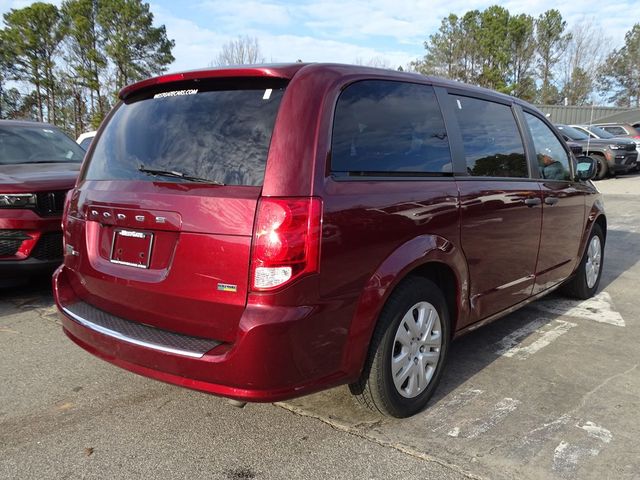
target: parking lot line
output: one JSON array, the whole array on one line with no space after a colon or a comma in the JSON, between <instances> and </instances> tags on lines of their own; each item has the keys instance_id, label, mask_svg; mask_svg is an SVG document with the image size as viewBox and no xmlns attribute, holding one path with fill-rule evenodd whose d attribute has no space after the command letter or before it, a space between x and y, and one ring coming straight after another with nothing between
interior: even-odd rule
<instances>
[{"instance_id":1,"label":"parking lot line","mask_svg":"<svg viewBox=\"0 0 640 480\"><path fill-rule=\"evenodd\" d=\"M620 327L626 327L624 319L614 306L610 294L604 290L592 298L578 303L574 300L559 298L544 299L533 303L531 306L544 312L559 315L591 320L596 322L609 324Z\"/></svg>"},{"instance_id":2,"label":"parking lot line","mask_svg":"<svg viewBox=\"0 0 640 480\"><path fill-rule=\"evenodd\" d=\"M497 343L498 349L496 353L501 356L511 358L516 358L523 360L547 346L578 324L561 320L552 320L545 318L539 318L530 322L506 336ZM534 334L540 334L539 338L527 345L522 345L522 342Z\"/></svg>"}]
</instances>

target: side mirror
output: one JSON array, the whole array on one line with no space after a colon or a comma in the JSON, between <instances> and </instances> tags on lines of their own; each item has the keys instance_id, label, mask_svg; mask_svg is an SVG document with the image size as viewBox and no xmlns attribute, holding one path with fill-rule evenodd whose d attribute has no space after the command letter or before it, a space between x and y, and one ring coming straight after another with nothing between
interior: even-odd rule
<instances>
[{"instance_id":1,"label":"side mirror","mask_svg":"<svg viewBox=\"0 0 640 480\"><path fill-rule=\"evenodd\" d=\"M597 165L596 161L592 158L587 156L580 156L576 159L577 161L576 174L577 179L583 181L591 180L596 174L597 170Z\"/></svg>"}]
</instances>

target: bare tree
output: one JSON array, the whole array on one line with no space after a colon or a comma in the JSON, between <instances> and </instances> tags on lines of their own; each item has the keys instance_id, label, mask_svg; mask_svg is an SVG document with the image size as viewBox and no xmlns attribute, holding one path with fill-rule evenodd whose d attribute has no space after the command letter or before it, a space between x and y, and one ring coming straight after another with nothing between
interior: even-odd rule
<instances>
[{"instance_id":1,"label":"bare tree","mask_svg":"<svg viewBox=\"0 0 640 480\"><path fill-rule=\"evenodd\" d=\"M265 59L261 53L257 37L239 36L239 37L224 44L221 51L213 62L214 65L219 66L245 64L265 63Z\"/></svg>"},{"instance_id":2,"label":"bare tree","mask_svg":"<svg viewBox=\"0 0 640 480\"><path fill-rule=\"evenodd\" d=\"M569 31L571 38L568 43L566 51L559 65L560 75L563 88L561 93L569 105L580 105L588 103L595 86L596 78L604 63L608 52L609 39L605 37L603 30L593 18L589 19L584 18Z\"/></svg>"},{"instance_id":3,"label":"bare tree","mask_svg":"<svg viewBox=\"0 0 640 480\"><path fill-rule=\"evenodd\" d=\"M394 68L391 63L384 58L380 56L375 56L366 61L364 61L361 57L357 57L354 61L355 65L367 66L377 68L393 70Z\"/></svg>"}]
</instances>

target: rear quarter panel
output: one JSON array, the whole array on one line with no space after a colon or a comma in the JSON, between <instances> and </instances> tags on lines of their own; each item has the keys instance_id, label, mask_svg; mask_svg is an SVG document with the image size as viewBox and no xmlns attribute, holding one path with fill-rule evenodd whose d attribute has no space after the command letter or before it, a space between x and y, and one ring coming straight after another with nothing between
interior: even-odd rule
<instances>
[{"instance_id":1,"label":"rear quarter panel","mask_svg":"<svg viewBox=\"0 0 640 480\"><path fill-rule=\"evenodd\" d=\"M455 273L460 287L456 298L459 318L468 317L467 280L466 263L459 244L458 189L454 178L437 178L414 180L344 180L331 177L329 166L334 109L339 95L348 84L365 79L386 79L399 80L398 76L389 77L382 71L356 74L339 66L317 70L310 66L298 72L291 82L281 108L272 140L263 195L313 195L323 198L323 217L320 271L316 281L319 303L331 311L331 335L324 335L327 351L342 353L340 370L352 379L357 377L364 361L379 312L393 289L411 270L429 262L445 262ZM300 132L300 139L290 134L294 127ZM416 77L407 76L407 81L420 82ZM301 292L298 300L308 295ZM311 281L301 282L310 287Z\"/></svg>"}]
</instances>

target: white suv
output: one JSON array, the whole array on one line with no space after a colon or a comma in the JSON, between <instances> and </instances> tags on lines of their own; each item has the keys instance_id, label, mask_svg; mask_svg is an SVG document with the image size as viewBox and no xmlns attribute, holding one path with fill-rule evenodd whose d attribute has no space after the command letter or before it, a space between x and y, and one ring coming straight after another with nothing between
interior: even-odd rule
<instances>
[{"instance_id":1,"label":"white suv","mask_svg":"<svg viewBox=\"0 0 640 480\"><path fill-rule=\"evenodd\" d=\"M91 132L86 132L82 134L77 138L76 142L86 151L89 147L92 141L96 134L96 131L89 131Z\"/></svg>"}]
</instances>

